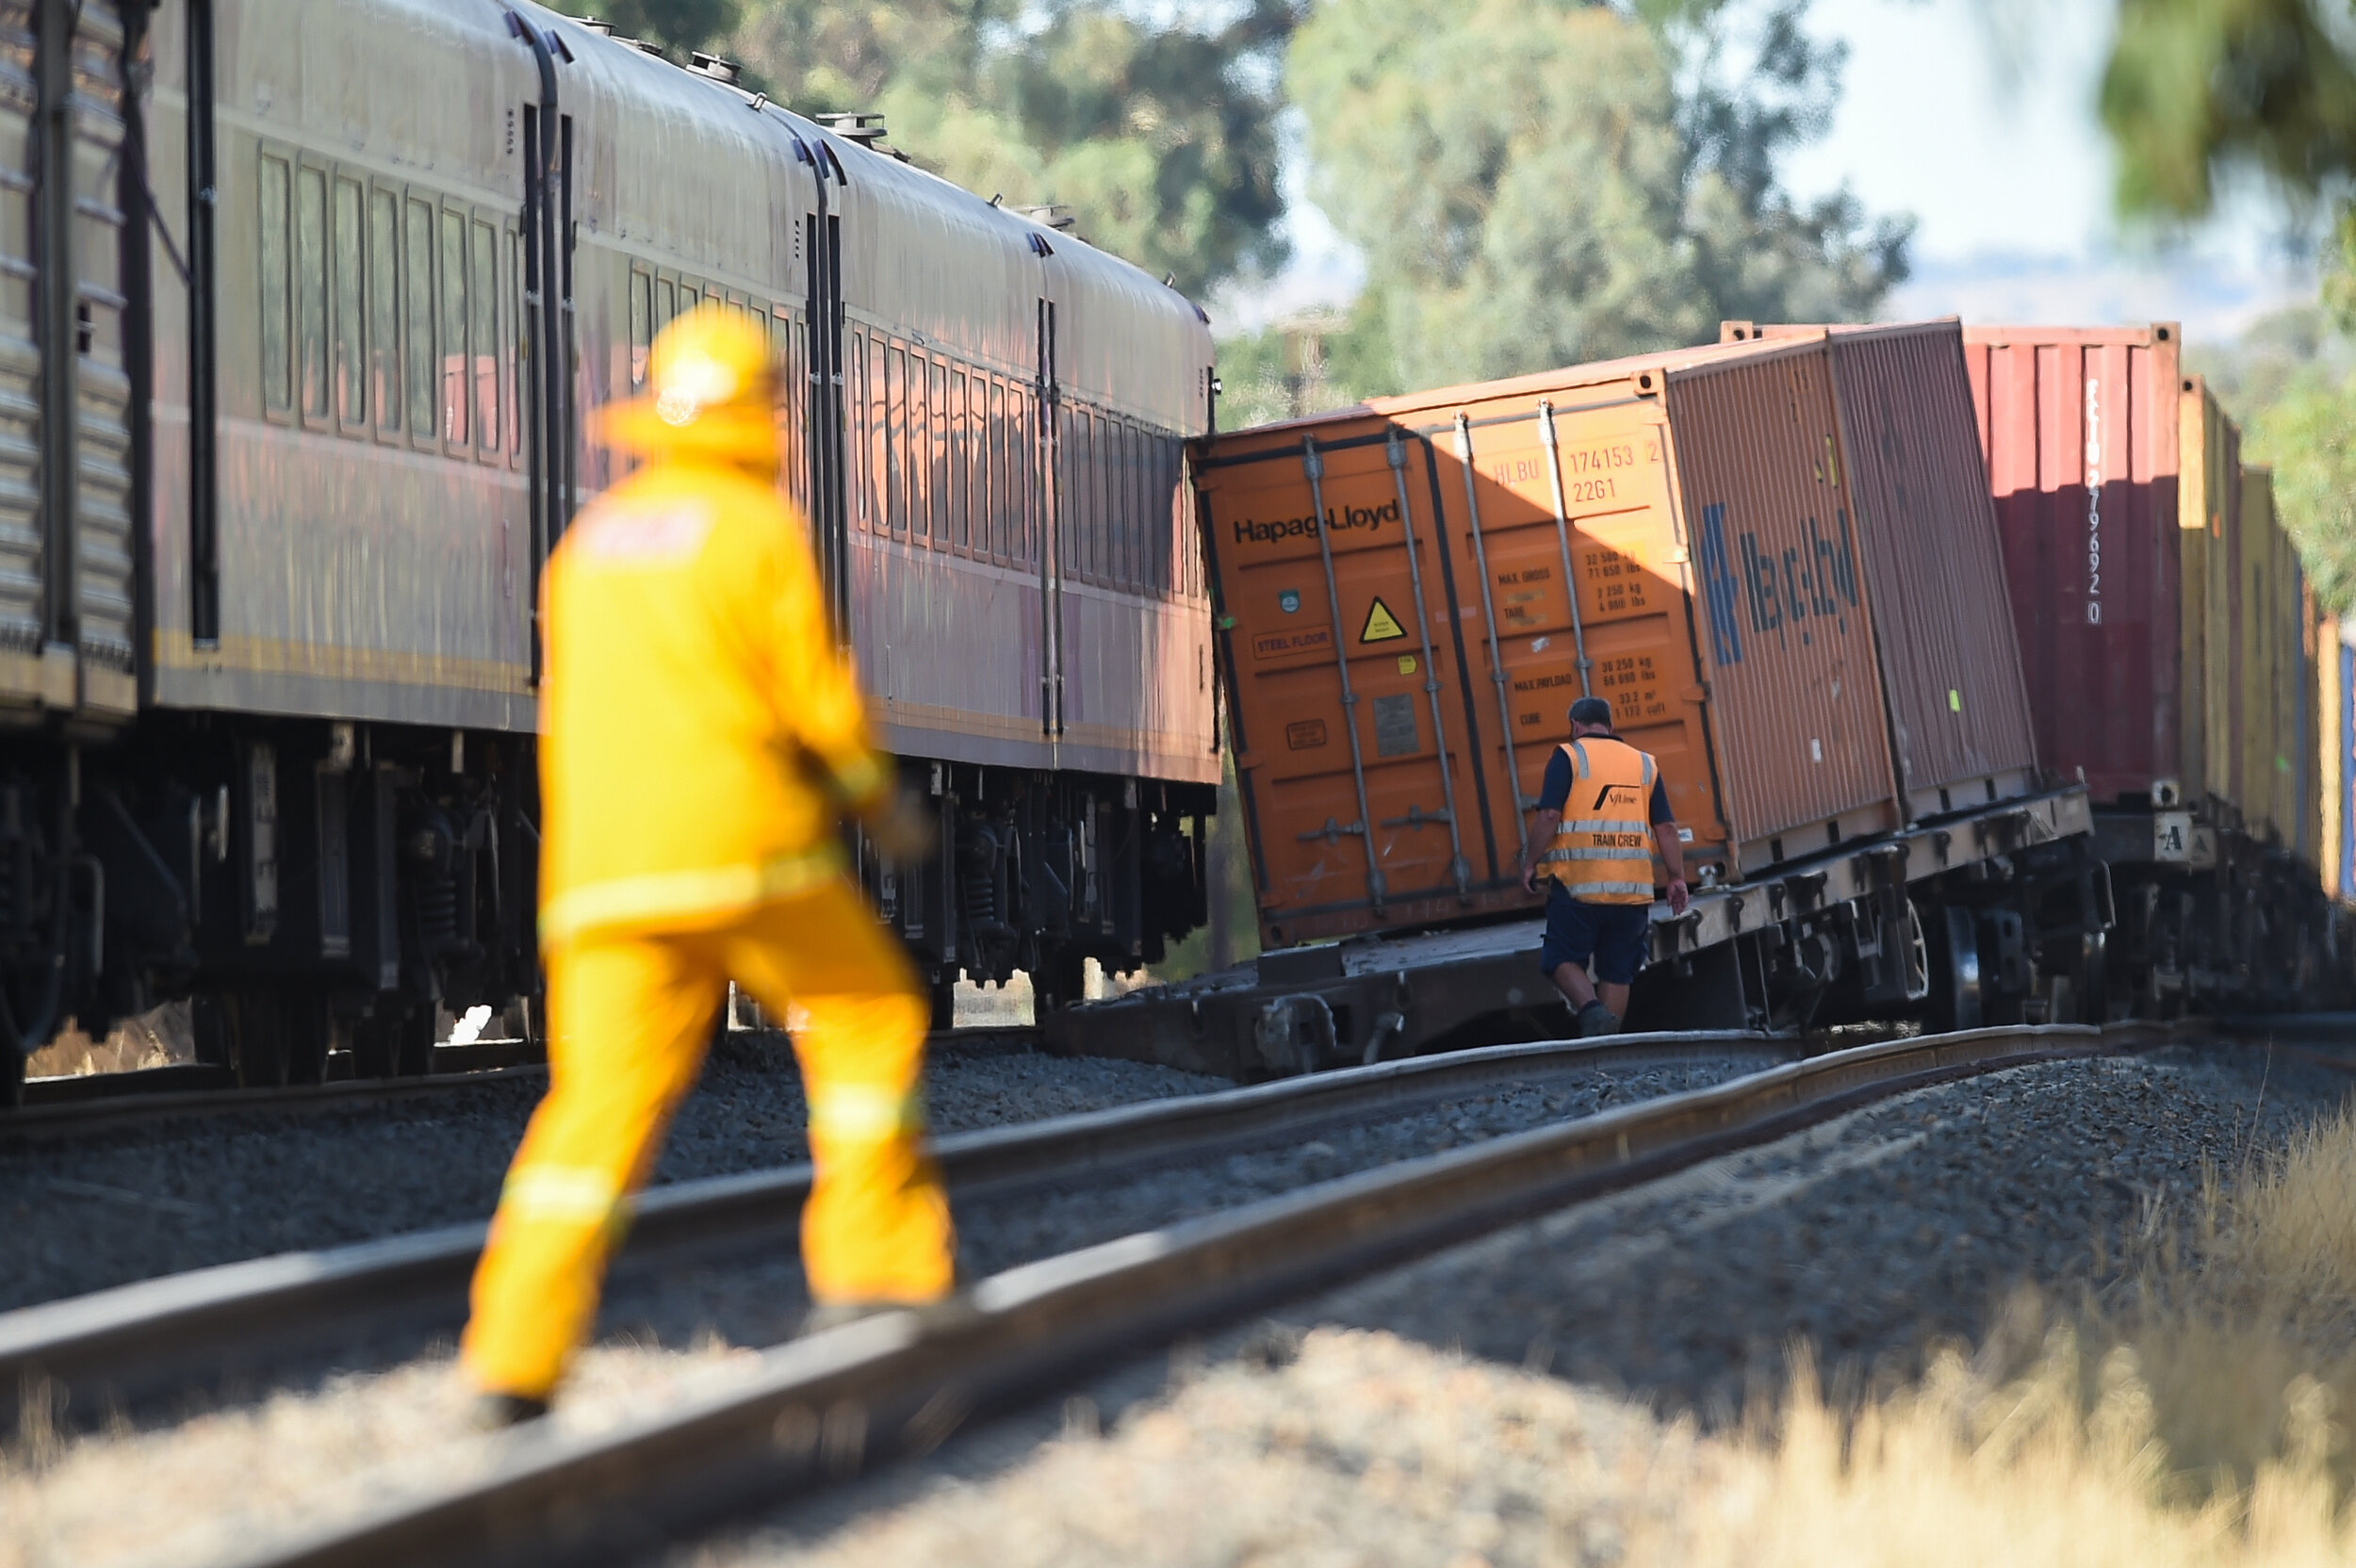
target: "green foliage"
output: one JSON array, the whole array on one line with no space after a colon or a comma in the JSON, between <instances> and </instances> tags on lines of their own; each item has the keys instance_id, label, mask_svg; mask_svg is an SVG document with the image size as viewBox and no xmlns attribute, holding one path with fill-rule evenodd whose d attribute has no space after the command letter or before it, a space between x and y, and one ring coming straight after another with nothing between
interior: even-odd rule
<instances>
[{"instance_id":1,"label":"green foliage","mask_svg":"<svg viewBox=\"0 0 2356 1568\"><path fill-rule=\"evenodd\" d=\"M651 40L678 51L710 47L738 24L739 0L559 0L557 8L570 15L603 18L620 36Z\"/></svg>"},{"instance_id":2,"label":"green foliage","mask_svg":"<svg viewBox=\"0 0 2356 1568\"><path fill-rule=\"evenodd\" d=\"M2218 173L2236 166L2255 169L2295 196L2334 196L2356 171L2356 66L2343 43L2348 31L2328 25L2321 7L2346 12L2345 0L2120 0L2117 34L2101 90L2101 112L2118 155L2117 201L2125 213L2196 218L2211 210Z\"/></svg>"},{"instance_id":3,"label":"green foliage","mask_svg":"<svg viewBox=\"0 0 2356 1568\"><path fill-rule=\"evenodd\" d=\"M2325 604L2338 613L2356 609L2356 385L2345 381L2334 384L2295 384L2252 424L2245 449L2248 460L2273 465L2277 510L2299 547L2311 582Z\"/></svg>"},{"instance_id":4,"label":"green foliage","mask_svg":"<svg viewBox=\"0 0 2356 1568\"><path fill-rule=\"evenodd\" d=\"M1905 225L1868 226L1845 196L1802 207L1778 189L1774 172L1781 152L1823 128L1839 58L1811 45L1799 26L1800 0L1772 7L1740 90L1718 85L1728 5L1659 1L1638 17L1574 0L1478 0L1440 12L1409 0L1327 0L1294 37L1286 81L1305 117L1318 203L1367 256L1366 300L1387 327L1389 373L1345 390L1360 393L1481 379L1714 337L1721 316L1791 319L1851 318L1869 313L1904 271Z\"/></svg>"},{"instance_id":5,"label":"green foliage","mask_svg":"<svg viewBox=\"0 0 2356 1568\"><path fill-rule=\"evenodd\" d=\"M1283 264L1275 121L1282 107L1271 65L1295 23L1289 0L1256 0L1215 30L1151 25L1111 0L1062 0L1047 7L1018 8L1002 0L905 0L849 8L812 0L744 0L745 17L728 44L762 88L803 113L869 110L884 113L892 143L953 182L1020 206L1064 206L1083 237L1200 295L1240 270L1269 270Z\"/></svg>"}]
</instances>

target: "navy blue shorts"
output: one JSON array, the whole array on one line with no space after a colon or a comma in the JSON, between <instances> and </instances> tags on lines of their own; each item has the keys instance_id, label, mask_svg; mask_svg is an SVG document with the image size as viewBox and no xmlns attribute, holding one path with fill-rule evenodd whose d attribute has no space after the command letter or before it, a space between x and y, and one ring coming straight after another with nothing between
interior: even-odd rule
<instances>
[{"instance_id":1,"label":"navy blue shorts","mask_svg":"<svg viewBox=\"0 0 2356 1568\"><path fill-rule=\"evenodd\" d=\"M1630 985L1645 957L1651 904L1591 904L1575 900L1557 884L1550 890L1546 906L1547 925L1541 951L1541 970L1550 978L1564 962L1585 967L1593 957L1595 977L1602 983Z\"/></svg>"}]
</instances>

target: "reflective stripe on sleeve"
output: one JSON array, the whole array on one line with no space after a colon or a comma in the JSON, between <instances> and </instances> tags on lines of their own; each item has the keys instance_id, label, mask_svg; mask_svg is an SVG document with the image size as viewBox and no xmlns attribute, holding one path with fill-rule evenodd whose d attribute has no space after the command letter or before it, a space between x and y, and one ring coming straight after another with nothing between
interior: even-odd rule
<instances>
[{"instance_id":1,"label":"reflective stripe on sleeve","mask_svg":"<svg viewBox=\"0 0 2356 1568\"><path fill-rule=\"evenodd\" d=\"M620 1186L603 1171L578 1168L526 1167L512 1171L502 1188L499 1203L500 1210L522 1219L601 1225L613 1219L625 1200Z\"/></svg>"},{"instance_id":2,"label":"reflective stripe on sleeve","mask_svg":"<svg viewBox=\"0 0 2356 1568\"><path fill-rule=\"evenodd\" d=\"M840 845L828 843L799 854L780 857L759 865L690 870L614 879L572 889L547 901L540 914L542 942L553 944L600 927L656 925L667 920L748 909L769 901L806 890L842 873L845 864Z\"/></svg>"},{"instance_id":3,"label":"reflective stripe on sleeve","mask_svg":"<svg viewBox=\"0 0 2356 1568\"><path fill-rule=\"evenodd\" d=\"M922 1096L864 1086L836 1086L816 1089L810 1098L810 1125L812 1135L851 1142L875 1142L914 1134L922 1129L924 1119Z\"/></svg>"}]
</instances>

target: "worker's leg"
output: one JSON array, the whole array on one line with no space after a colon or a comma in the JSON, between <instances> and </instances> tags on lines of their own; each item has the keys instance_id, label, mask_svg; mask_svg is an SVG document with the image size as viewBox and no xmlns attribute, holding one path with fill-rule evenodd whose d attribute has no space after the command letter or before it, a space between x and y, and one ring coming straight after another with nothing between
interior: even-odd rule
<instances>
[{"instance_id":1,"label":"worker's leg","mask_svg":"<svg viewBox=\"0 0 2356 1568\"><path fill-rule=\"evenodd\" d=\"M1566 961L1556 966L1550 977L1557 988L1576 1010L1597 999L1597 992L1583 966ZM1602 993L1608 1000L1612 988L1607 987Z\"/></svg>"},{"instance_id":2,"label":"worker's leg","mask_svg":"<svg viewBox=\"0 0 2356 1568\"><path fill-rule=\"evenodd\" d=\"M1546 927L1541 948L1541 967L1577 1012L1596 1000L1596 995L1586 970L1595 950L1595 935L1589 908L1567 896L1558 884L1550 884L1546 906Z\"/></svg>"},{"instance_id":3,"label":"worker's leg","mask_svg":"<svg viewBox=\"0 0 2356 1568\"><path fill-rule=\"evenodd\" d=\"M708 939L649 936L571 943L548 955L550 1085L513 1163L476 1276L462 1357L477 1386L495 1392L546 1399L593 1323L604 1268L628 1221L628 1200L649 1174L673 1111L694 1083L725 980Z\"/></svg>"},{"instance_id":4,"label":"worker's leg","mask_svg":"<svg viewBox=\"0 0 2356 1568\"><path fill-rule=\"evenodd\" d=\"M1644 961L1648 939L1651 906L1647 904L1601 906L1594 909L1595 933L1593 967L1600 1000L1615 1018L1625 1020L1631 985Z\"/></svg>"},{"instance_id":5,"label":"worker's leg","mask_svg":"<svg viewBox=\"0 0 2356 1568\"><path fill-rule=\"evenodd\" d=\"M779 1017L795 1009L794 1040L810 1104L810 1138L816 1177L803 1217L803 1259L812 1298L822 1304L928 1301L947 1294L954 1282L954 1242L947 1202L933 1164L922 1150L921 1070L929 1006L900 950L850 883L836 881L768 906L756 921L731 937L723 954L730 974Z\"/></svg>"}]
</instances>

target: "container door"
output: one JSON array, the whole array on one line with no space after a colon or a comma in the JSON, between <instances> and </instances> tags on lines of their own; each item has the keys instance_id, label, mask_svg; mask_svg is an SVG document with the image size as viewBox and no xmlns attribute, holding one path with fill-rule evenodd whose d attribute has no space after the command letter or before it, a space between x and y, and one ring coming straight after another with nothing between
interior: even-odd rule
<instances>
[{"instance_id":1,"label":"container door","mask_svg":"<svg viewBox=\"0 0 2356 1568\"><path fill-rule=\"evenodd\" d=\"M1497 414L1471 408L1436 433L1449 551L1463 585L1455 600L1473 672L1474 709L1485 739L1480 764L1501 863L1517 868L1549 758L1570 735L1567 709L1583 694L1608 699L1621 738L1658 758L1678 823L1692 834L1693 875L1704 862L1726 863L1727 838L1710 766L1689 591L1689 556L1675 519L1662 414L1658 398L1591 387Z\"/></svg>"},{"instance_id":2,"label":"container door","mask_svg":"<svg viewBox=\"0 0 2356 1568\"><path fill-rule=\"evenodd\" d=\"M1356 419L1238 452L1216 450L1200 478L1219 576L1240 792L1254 840L1263 935L1270 947L1357 931L1439 923L1526 904L1510 854L1511 825L1484 815L1479 769L1482 727L1470 710L1464 647L1474 628L1458 629L1448 612L1463 567L1450 562L1435 521L1435 480L1430 443L1375 419Z\"/></svg>"}]
</instances>

